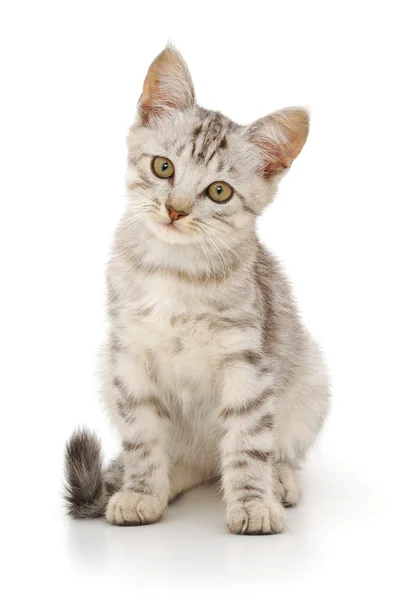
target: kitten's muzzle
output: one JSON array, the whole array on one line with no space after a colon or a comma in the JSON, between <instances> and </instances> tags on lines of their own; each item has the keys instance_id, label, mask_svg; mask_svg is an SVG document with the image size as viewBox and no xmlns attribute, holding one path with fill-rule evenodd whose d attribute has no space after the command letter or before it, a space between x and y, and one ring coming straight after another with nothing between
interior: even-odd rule
<instances>
[{"instance_id":1,"label":"kitten's muzzle","mask_svg":"<svg viewBox=\"0 0 398 600\"><path fill-rule=\"evenodd\" d=\"M178 220L178 219L182 217L187 216L188 213L176 210L172 206L168 205L166 205L167 210L172 221Z\"/></svg>"}]
</instances>

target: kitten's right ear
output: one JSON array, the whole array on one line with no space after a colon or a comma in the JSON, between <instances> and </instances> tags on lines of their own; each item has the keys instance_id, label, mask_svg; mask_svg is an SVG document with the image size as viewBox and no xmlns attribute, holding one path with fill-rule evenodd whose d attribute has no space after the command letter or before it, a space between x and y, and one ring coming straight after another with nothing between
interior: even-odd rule
<instances>
[{"instance_id":1,"label":"kitten's right ear","mask_svg":"<svg viewBox=\"0 0 398 600\"><path fill-rule=\"evenodd\" d=\"M143 87L143 91L138 106L138 114L139 118L143 124L147 124L152 119L168 113L173 110L185 111L194 106L195 102L195 95L192 80L189 71L185 62L181 55L174 47L169 45L155 59L149 68Z\"/></svg>"}]
</instances>

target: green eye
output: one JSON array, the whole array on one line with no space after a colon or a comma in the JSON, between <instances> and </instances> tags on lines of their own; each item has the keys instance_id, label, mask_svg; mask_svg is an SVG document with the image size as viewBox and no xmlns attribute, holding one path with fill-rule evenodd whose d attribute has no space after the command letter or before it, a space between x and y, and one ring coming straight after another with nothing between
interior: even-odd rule
<instances>
[{"instance_id":1,"label":"green eye","mask_svg":"<svg viewBox=\"0 0 398 600\"><path fill-rule=\"evenodd\" d=\"M224 182L215 182L209 186L207 190L207 194L209 198L215 202L224 203L230 200L232 196L233 192L232 188Z\"/></svg>"},{"instance_id":2,"label":"green eye","mask_svg":"<svg viewBox=\"0 0 398 600\"><path fill-rule=\"evenodd\" d=\"M152 162L152 169L155 175L161 178L169 178L173 176L174 172L174 165L170 160L165 157L155 157Z\"/></svg>"}]
</instances>

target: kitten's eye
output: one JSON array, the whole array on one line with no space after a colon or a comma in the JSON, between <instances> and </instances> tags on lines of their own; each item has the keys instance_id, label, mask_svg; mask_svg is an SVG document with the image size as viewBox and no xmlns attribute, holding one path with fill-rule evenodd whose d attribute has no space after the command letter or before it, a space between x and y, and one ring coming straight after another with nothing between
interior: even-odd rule
<instances>
[{"instance_id":1,"label":"kitten's eye","mask_svg":"<svg viewBox=\"0 0 398 600\"><path fill-rule=\"evenodd\" d=\"M224 203L230 200L232 196L233 192L232 188L224 182L215 182L209 186L207 190L207 194L210 199L216 202L220 203Z\"/></svg>"},{"instance_id":2,"label":"kitten's eye","mask_svg":"<svg viewBox=\"0 0 398 600\"><path fill-rule=\"evenodd\" d=\"M174 172L174 166L172 162L168 159L164 157L155 157L152 162L152 169L155 174L156 175L161 178L169 178L173 176Z\"/></svg>"}]
</instances>

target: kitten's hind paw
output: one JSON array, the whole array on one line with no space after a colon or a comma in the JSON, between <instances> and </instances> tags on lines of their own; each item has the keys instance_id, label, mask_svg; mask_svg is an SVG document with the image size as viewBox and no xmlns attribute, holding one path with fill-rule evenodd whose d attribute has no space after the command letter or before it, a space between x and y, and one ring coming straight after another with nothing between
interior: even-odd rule
<instances>
[{"instance_id":1,"label":"kitten's hind paw","mask_svg":"<svg viewBox=\"0 0 398 600\"><path fill-rule=\"evenodd\" d=\"M113 495L109 501L106 512L106 518L111 524L123 526L149 524L158 521L163 514L164 508L159 499L154 496L140 494L132 491L120 491Z\"/></svg>"},{"instance_id":2,"label":"kitten's hind paw","mask_svg":"<svg viewBox=\"0 0 398 600\"><path fill-rule=\"evenodd\" d=\"M300 498L300 488L298 470L286 464L280 463L276 463L274 466L274 492L277 499L286 507L291 507L296 505Z\"/></svg>"},{"instance_id":3,"label":"kitten's hind paw","mask_svg":"<svg viewBox=\"0 0 398 600\"><path fill-rule=\"evenodd\" d=\"M276 502L268 503L256 500L245 503L236 502L227 506L227 520L229 529L232 533L246 535L262 535L278 533L284 531L284 511L282 506Z\"/></svg>"}]
</instances>

